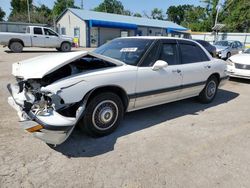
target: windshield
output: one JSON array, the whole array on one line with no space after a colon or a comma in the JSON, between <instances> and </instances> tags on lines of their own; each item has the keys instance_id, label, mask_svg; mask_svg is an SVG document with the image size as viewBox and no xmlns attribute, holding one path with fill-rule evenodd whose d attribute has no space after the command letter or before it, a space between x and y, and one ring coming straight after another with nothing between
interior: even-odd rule
<instances>
[{"instance_id":1,"label":"windshield","mask_svg":"<svg viewBox=\"0 0 250 188\"><path fill-rule=\"evenodd\" d=\"M250 48L249 48L245 50L244 53L250 54Z\"/></svg>"},{"instance_id":2,"label":"windshield","mask_svg":"<svg viewBox=\"0 0 250 188\"><path fill-rule=\"evenodd\" d=\"M216 44L214 45L223 46L230 46L232 42L226 41L218 41L214 43Z\"/></svg>"},{"instance_id":3,"label":"windshield","mask_svg":"<svg viewBox=\"0 0 250 188\"><path fill-rule=\"evenodd\" d=\"M137 65L142 56L152 43L154 39L145 39L127 38L120 38L111 41L101 46L94 51L95 53L107 56L121 61L127 64L132 65Z\"/></svg>"}]
</instances>

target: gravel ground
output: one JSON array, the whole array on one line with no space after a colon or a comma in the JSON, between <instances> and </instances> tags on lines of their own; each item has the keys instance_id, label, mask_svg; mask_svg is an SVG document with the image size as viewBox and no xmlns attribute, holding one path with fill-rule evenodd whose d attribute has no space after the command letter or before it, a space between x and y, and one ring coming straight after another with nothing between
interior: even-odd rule
<instances>
[{"instance_id":1,"label":"gravel ground","mask_svg":"<svg viewBox=\"0 0 250 188\"><path fill-rule=\"evenodd\" d=\"M194 99L190 99L159 106L126 114L124 121L115 133L102 138L95 139L82 134L79 130L75 130L69 139L62 145L56 148L52 148L21 129L15 112L7 103L8 94L6 84L15 80L11 75L11 64L17 61L48 53L55 53L57 51L40 49L26 49L25 53L17 54L11 53L0 47L0 182L0 187L79 187L89 188L94 187L127 187L131 188L138 187L190 187L194 188L207 187L250 187L250 85L250 81L238 79L230 80L220 91L212 104L200 104Z\"/></svg>"}]
</instances>

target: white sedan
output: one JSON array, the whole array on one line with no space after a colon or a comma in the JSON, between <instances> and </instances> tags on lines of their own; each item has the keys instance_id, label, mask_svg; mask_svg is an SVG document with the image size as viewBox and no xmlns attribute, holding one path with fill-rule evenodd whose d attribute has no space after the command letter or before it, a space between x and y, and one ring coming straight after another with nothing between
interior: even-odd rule
<instances>
[{"instance_id":1,"label":"white sedan","mask_svg":"<svg viewBox=\"0 0 250 188\"><path fill-rule=\"evenodd\" d=\"M236 77L250 79L250 48L246 50L241 54L238 54L231 57L227 60L227 67L228 73L230 77Z\"/></svg>"},{"instance_id":2,"label":"white sedan","mask_svg":"<svg viewBox=\"0 0 250 188\"><path fill-rule=\"evenodd\" d=\"M91 135L98 136L103 136L111 133L117 128L123 117L124 113L148 107L192 97L197 96L201 102L208 103L212 101L216 95L218 86L223 84L227 79L226 68L226 64L223 60L213 59L209 53L198 43L190 40L185 39L161 37L129 37L127 38L118 38L98 48L93 52L82 51L80 52L62 53L38 57L13 64L12 74L16 77L17 83L7 85L11 95L8 99L9 104L17 110L20 119L25 129L36 137L50 144L58 145L64 142L71 133L76 125L79 125L81 129Z\"/></svg>"}]
</instances>

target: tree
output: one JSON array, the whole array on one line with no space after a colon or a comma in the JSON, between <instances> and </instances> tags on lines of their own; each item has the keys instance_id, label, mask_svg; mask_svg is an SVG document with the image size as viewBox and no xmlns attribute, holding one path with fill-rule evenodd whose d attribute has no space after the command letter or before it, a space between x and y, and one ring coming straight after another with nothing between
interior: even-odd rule
<instances>
[{"instance_id":1,"label":"tree","mask_svg":"<svg viewBox=\"0 0 250 188\"><path fill-rule=\"evenodd\" d=\"M192 28L193 31L206 31L207 29L207 25L205 24L206 18L206 13L205 8L198 6L197 7L192 5L188 5L183 8L184 13L183 20L180 24L188 28Z\"/></svg>"},{"instance_id":2,"label":"tree","mask_svg":"<svg viewBox=\"0 0 250 188\"><path fill-rule=\"evenodd\" d=\"M60 15L66 8L80 8L74 5L74 0L57 0L54 4L53 11L54 17L56 17Z\"/></svg>"},{"instance_id":3,"label":"tree","mask_svg":"<svg viewBox=\"0 0 250 188\"><path fill-rule=\"evenodd\" d=\"M166 13L168 17L168 20L173 22L179 24L184 20L184 14L183 7L179 5L180 6L170 6L167 11Z\"/></svg>"},{"instance_id":4,"label":"tree","mask_svg":"<svg viewBox=\"0 0 250 188\"><path fill-rule=\"evenodd\" d=\"M151 11L151 16L153 19L164 20L164 18L163 11L161 9L155 8Z\"/></svg>"},{"instance_id":5,"label":"tree","mask_svg":"<svg viewBox=\"0 0 250 188\"><path fill-rule=\"evenodd\" d=\"M116 0L104 0L103 2L93 9L94 11L103 12L118 14L122 14L126 15L125 12L123 4L120 1Z\"/></svg>"},{"instance_id":6,"label":"tree","mask_svg":"<svg viewBox=\"0 0 250 188\"><path fill-rule=\"evenodd\" d=\"M0 6L0 21L3 21L3 17L4 18L6 14L2 9Z\"/></svg>"},{"instance_id":7,"label":"tree","mask_svg":"<svg viewBox=\"0 0 250 188\"><path fill-rule=\"evenodd\" d=\"M206 9L207 19L203 22L207 24L206 25L207 31L212 31L212 27L214 26L215 22L216 15L217 11L217 6L219 2L219 0L202 0L202 2L206 3ZM222 21L221 20L221 17L219 17L218 22Z\"/></svg>"},{"instance_id":8,"label":"tree","mask_svg":"<svg viewBox=\"0 0 250 188\"><path fill-rule=\"evenodd\" d=\"M15 21L28 22L28 10L27 1L25 0L11 0L11 2L10 2L12 9L11 7L11 12L9 16L8 21ZM34 1L30 0L28 1L30 10L32 10L33 7L32 2Z\"/></svg>"},{"instance_id":9,"label":"tree","mask_svg":"<svg viewBox=\"0 0 250 188\"><path fill-rule=\"evenodd\" d=\"M32 17L31 15L32 22L38 23L42 23L52 25L53 23L53 19L52 10L48 8L48 7L43 4L39 7L34 7L34 11L32 13Z\"/></svg>"},{"instance_id":10,"label":"tree","mask_svg":"<svg viewBox=\"0 0 250 188\"><path fill-rule=\"evenodd\" d=\"M134 13L133 16L136 17L141 17L143 16L139 13Z\"/></svg>"},{"instance_id":11,"label":"tree","mask_svg":"<svg viewBox=\"0 0 250 188\"><path fill-rule=\"evenodd\" d=\"M232 32L250 32L250 2L246 0L233 0L235 1L230 0L226 0L225 3L225 4L221 12L219 18L220 16L223 20L223 23L227 25L226 26L224 29L225 31Z\"/></svg>"}]
</instances>

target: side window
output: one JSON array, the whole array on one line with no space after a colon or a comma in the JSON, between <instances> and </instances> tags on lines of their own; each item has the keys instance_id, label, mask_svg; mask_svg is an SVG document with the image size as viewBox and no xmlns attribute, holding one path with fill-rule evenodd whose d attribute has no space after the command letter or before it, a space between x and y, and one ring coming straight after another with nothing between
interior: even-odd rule
<instances>
[{"instance_id":1,"label":"side window","mask_svg":"<svg viewBox=\"0 0 250 188\"><path fill-rule=\"evenodd\" d=\"M34 27L34 34L39 35L43 35L42 30L42 28Z\"/></svg>"},{"instance_id":2,"label":"side window","mask_svg":"<svg viewBox=\"0 0 250 188\"><path fill-rule=\"evenodd\" d=\"M233 42L232 44L232 48L237 48L237 46L236 42Z\"/></svg>"},{"instance_id":3,"label":"side window","mask_svg":"<svg viewBox=\"0 0 250 188\"><path fill-rule=\"evenodd\" d=\"M45 35L53 36L57 36L57 34L51 30L49 29L44 28L44 31Z\"/></svg>"},{"instance_id":4,"label":"side window","mask_svg":"<svg viewBox=\"0 0 250 188\"><path fill-rule=\"evenodd\" d=\"M146 57L140 65L142 67L144 67L153 66L153 65L155 62L157 57L159 46L159 42L157 42L153 47L153 49L152 47Z\"/></svg>"},{"instance_id":5,"label":"side window","mask_svg":"<svg viewBox=\"0 0 250 188\"><path fill-rule=\"evenodd\" d=\"M242 43L238 41L237 40L238 47L242 48Z\"/></svg>"},{"instance_id":6,"label":"side window","mask_svg":"<svg viewBox=\"0 0 250 188\"><path fill-rule=\"evenodd\" d=\"M199 46L188 44L180 44L181 55L182 63L183 64L195 63L198 62L209 61L209 59L205 53Z\"/></svg>"},{"instance_id":7,"label":"side window","mask_svg":"<svg viewBox=\"0 0 250 188\"><path fill-rule=\"evenodd\" d=\"M178 45L174 44L169 43L171 44L164 43L166 44L162 44L162 47L160 53L159 60L161 60L165 61L170 65L174 65L178 64L177 53L177 46Z\"/></svg>"}]
</instances>

